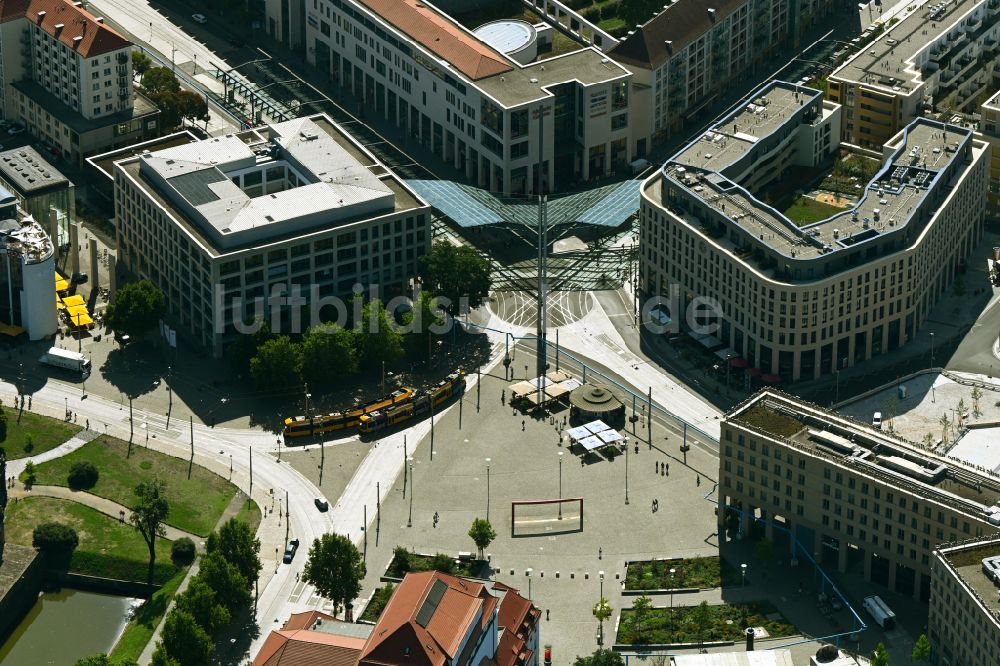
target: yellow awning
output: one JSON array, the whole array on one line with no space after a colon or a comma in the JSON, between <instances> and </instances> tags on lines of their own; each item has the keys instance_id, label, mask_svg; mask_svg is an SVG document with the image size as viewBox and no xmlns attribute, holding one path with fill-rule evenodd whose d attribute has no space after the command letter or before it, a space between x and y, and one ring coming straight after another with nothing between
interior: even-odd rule
<instances>
[{"instance_id":1,"label":"yellow awning","mask_svg":"<svg viewBox=\"0 0 1000 666\"><path fill-rule=\"evenodd\" d=\"M66 307L66 306L62 299L61 299L57 297L56 300L56 304L58 309L63 311Z\"/></svg>"},{"instance_id":2,"label":"yellow awning","mask_svg":"<svg viewBox=\"0 0 1000 666\"><path fill-rule=\"evenodd\" d=\"M55 283L55 289L57 292L61 292L69 290L71 284L67 280L61 279L57 279Z\"/></svg>"},{"instance_id":3,"label":"yellow awning","mask_svg":"<svg viewBox=\"0 0 1000 666\"><path fill-rule=\"evenodd\" d=\"M76 306L68 306L66 309L70 317L74 317L78 315L89 315L89 312L86 306L80 305Z\"/></svg>"},{"instance_id":4,"label":"yellow awning","mask_svg":"<svg viewBox=\"0 0 1000 666\"><path fill-rule=\"evenodd\" d=\"M85 299L80 295L77 294L69 296L63 298L63 302L68 306L82 306L86 304Z\"/></svg>"},{"instance_id":5,"label":"yellow awning","mask_svg":"<svg viewBox=\"0 0 1000 666\"><path fill-rule=\"evenodd\" d=\"M75 327L84 327L93 324L92 318L87 313L81 313L79 314L73 314L69 317L71 325Z\"/></svg>"}]
</instances>

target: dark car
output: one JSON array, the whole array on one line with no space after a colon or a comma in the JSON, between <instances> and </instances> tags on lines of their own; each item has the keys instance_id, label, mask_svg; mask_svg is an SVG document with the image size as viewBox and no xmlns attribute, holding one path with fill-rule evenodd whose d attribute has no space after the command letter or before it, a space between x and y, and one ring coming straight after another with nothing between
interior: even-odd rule
<instances>
[{"instance_id":1,"label":"dark car","mask_svg":"<svg viewBox=\"0 0 1000 666\"><path fill-rule=\"evenodd\" d=\"M71 283L75 285L84 284L88 282L89 278L87 273L82 272L72 274Z\"/></svg>"},{"instance_id":2,"label":"dark car","mask_svg":"<svg viewBox=\"0 0 1000 666\"><path fill-rule=\"evenodd\" d=\"M297 538L291 540L287 546L284 553L283 560L284 563L291 563L299 546L299 541Z\"/></svg>"},{"instance_id":3,"label":"dark car","mask_svg":"<svg viewBox=\"0 0 1000 666\"><path fill-rule=\"evenodd\" d=\"M115 330L114 334L114 338L119 345L123 347L128 345L131 341L131 337L127 334L121 333Z\"/></svg>"},{"instance_id":4,"label":"dark car","mask_svg":"<svg viewBox=\"0 0 1000 666\"><path fill-rule=\"evenodd\" d=\"M328 502L320 498L315 498L314 502L317 509L322 512L326 512L328 509Z\"/></svg>"}]
</instances>

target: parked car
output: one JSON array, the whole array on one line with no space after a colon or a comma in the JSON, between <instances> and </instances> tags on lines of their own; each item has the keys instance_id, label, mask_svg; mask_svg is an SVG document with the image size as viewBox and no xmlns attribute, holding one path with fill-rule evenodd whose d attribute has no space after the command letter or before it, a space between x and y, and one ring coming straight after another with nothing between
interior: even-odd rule
<instances>
[{"instance_id":1,"label":"parked car","mask_svg":"<svg viewBox=\"0 0 1000 666\"><path fill-rule=\"evenodd\" d=\"M199 13L194 13L191 18L196 22L200 24L205 24L208 20L204 15Z\"/></svg>"},{"instance_id":2,"label":"parked car","mask_svg":"<svg viewBox=\"0 0 1000 666\"><path fill-rule=\"evenodd\" d=\"M878 428L876 429L881 429L882 425L882 416L881 412L876 411L878 412L874 412L872 422L873 427Z\"/></svg>"},{"instance_id":3,"label":"parked car","mask_svg":"<svg viewBox=\"0 0 1000 666\"><path fill-rule=\"evenodd\" d=\"M71 283L75 285L84 284L88 282L90 276L83 272L79 272L72 275Z\"/></svg>"},{"instance_id":4,"label":"parked car","mask_svg":"<svg viewBox=\"0 0 1000 666\"><path fill-rule=\"evenodd\" d=\"M114 331L114 337L115 341L122 347L127 346L131 341L130 335Z\"/></svg>"},{"instance_id":5,"label":"parked car","mask_svg":"<svg viewBox=\"0 0 1000 666\"><path fill-rule=\"evenodd\" d=\"M315 498L314 502L317 509L321 512L326 512L328 509L328 502L320 498Z\"/></svg>"},{"instance_id":6,"label":"parked car","mask_svg":"<svg viewBox=\"0 0 1000 666\"><path fill-rule=\"evenodd\" d=\"M291 563L299 546L299 541L297 538L291 540L287 546L284 553L283 560L284 563Z\"/></svg>"}]
</instances>

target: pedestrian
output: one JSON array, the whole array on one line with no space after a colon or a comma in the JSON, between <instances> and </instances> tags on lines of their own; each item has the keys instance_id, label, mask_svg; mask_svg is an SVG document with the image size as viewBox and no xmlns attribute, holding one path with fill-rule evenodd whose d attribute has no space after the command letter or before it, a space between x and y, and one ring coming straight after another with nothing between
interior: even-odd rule
<instances>
[{"instance_id":1,"label":"pedestrian","mask_svg":"<svg viewBox=\"0 0 1000 666\"><path fill-rule=\"evenodd\" d=\"M30 395L28 398L28 409L31 410L32 406L32 398Z\"/></svg>"},{"instance_id":2,"label":"pedestrian","mask_svg":"<svg viewBox=\"0 0 1000 666\"><path fill-rule=\"evenodd\" d=\"M696 480L696 485L700 487L700 475L697 475Z\"/></svg>"},{"instance_id":3,"label":"pedestrian","mask_svg":"<svg viewBox=\"0 0 1000 666\"><path fill-rule=\"evenodd\" d=\"M505 405L505 390L502 390L501 395L501 401L502 405Z\"/></svg>"},{"instance_id":4,"label":"pedestrian","mask_svg":"<svg viewBox=\"0 0 1000 666\"><path fill-rule=\"evenodd\" d=\"M296 572L296 581L299 582L300 580L300 573L298 572Z\"/></svg>"},{"instance_id":5,"label":"pedestrian","mask_svg":"<svg viewBox=\"0 0 1000 666\"><path fill-rule=\"evenodd\" d=\"M634 446L634 453L637 455L639 451L639 448L637 442Z\"/></svg>"},{"instance_id":6,"label":"pedestrian","mask_svg":"<svg viewBox=\"0 0 1000 666\"><path fill-rule=\"evenodd\" d=\"M660 467L660 463L659 461L655 461L655 466L654 471L657 473L659 473Z\"/></svg>"},{"instance_id":7,"label":"pedestrian","mask_svg":"<svg viewBox=\"0 0 1000 666\"><path fill-rule=\"evenodd\" d=\"M666 475L669 476L669 463L665 463L665 467Z\"/></svg>"},{"instance_id":8,"label":"pedestrian","mask_svg":"<svg viewBox=\"0 0 1000 666\"><path fill-rule=\"evenodd\" d=\"M546 619L548 622L549 618L549 609L546 609Z\"/></svg>"},{"instance_id":9,"label":"pedestrian","mask_svg":"<svg viewBox=\"0 0 1000 666\"><path fill-rule=\"evenodd\" d=\"M602 547L599 547L599 560L602 559L602 554L603 552Z\"/></svg>"},{"instance_id":10,"label":"pedestrian","mask_svg":"<svg viewBox=\"0 0 1000 666\"><path fill-rule=\"evenodd\" d=\"M86 419L86 429L89 430L89 419L90 418Z\"/></svg>"},{"instance_id":11,"label":"pedestrian","mask_svg":"<svg viewBox=\"0 0 1000 666\"><path fill-rule=\"evenodd\" d=\"M665 476L666 467L661 467L661 468L660 472L661 476Z\"/></svg>"},{"instance_id":12,"label":"pedestrian","mask_svg":"<svg viewBox=\"0 0 1000 666\"><path fill-rule=\"evenodd\" d=\"M522 431L525 431L526 422L523 418L522 421Z\"/></svg>"}]
</instances>

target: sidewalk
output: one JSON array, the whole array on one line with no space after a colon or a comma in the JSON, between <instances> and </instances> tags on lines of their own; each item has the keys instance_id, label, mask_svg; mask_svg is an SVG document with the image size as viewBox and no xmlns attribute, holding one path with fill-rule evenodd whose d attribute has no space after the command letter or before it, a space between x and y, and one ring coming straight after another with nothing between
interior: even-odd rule
<instances>
[{"instance_id":1,"label":"sidewalk","mask_svg":"<svg viewBox=\"0 0 1000 666\"><path fill-rule=\"evenodd\" d=\"M111 500L94 495L84 491L77 491L61 486L33 486L30 491L23 488L12 489L9 493L10 499L20 499L32 497L48 497L72 501L92 508L110 517L126 523L130 522L131 514L130 509ZM199 547L202 543L201 537L168 525L164 524L165 533L164 538L171 541L184 537L191 538Z\"/></svg>"}]
</instances>

